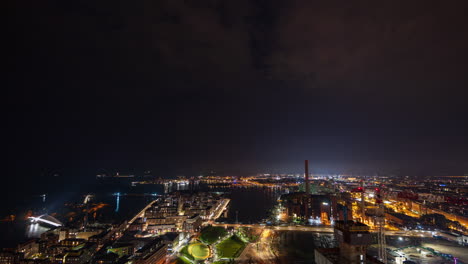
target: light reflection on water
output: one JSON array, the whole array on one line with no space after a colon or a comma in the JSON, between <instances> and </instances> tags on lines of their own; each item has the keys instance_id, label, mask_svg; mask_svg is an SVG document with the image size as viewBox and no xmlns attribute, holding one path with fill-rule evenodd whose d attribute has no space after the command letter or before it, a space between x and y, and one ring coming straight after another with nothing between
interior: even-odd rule
<instances>
[{"instance_id":1,"label":"light reflection on water","mask_svg":"<svg viewBox=\"0 0 468 264\"><path fill-rule=\"evenodd\" d=\"M29 238L39 238L41 234L49 230L49 228L44 227L37 223L30 223L26 228L26 237Z\"/></svg>"},{"instance_id":2,"label":"light reflection on water","mask_svg":"<svg viewBox=\"0 0 468 264\"><path fill-rule=\"evenodd\" d=\"M102 202L109 205L103 208L97 212L96 220L102 222L118 222L131 217L155 197L149 195L141 196L124 195L122 194L152 193L163 194L183 190L226 192L228 196L232 199L228 207L228 212L227 216L223 221L236 221L236 210L238 213L238 221L245 223L254 223L263 219L268 216L268 209L272 208L276 203L278 197L284 190L280 189L257 187L242 188L229 186L208 186L204 184L185 184L181 185L177 184L162 184L160 185L143 185L134 187L110 186L103 185L101 190L84 191L71 195L66 196L61 193L54 193L48 194L45 204L42 196L35 196L37 204L26 207L21 211L24 212L29 208L38 210L33 210L35 215L53 212L58 214L63 217L70 209L64 206L65 203L81 202L84 196L91 193L94 194L91 203L98 203ZM49 229L49 228L36 224L29 223L29 221L18 221L15 223L2 223L0 226L0 247L13 247L26 239L36 238ZM114 195L120 191L120 195Z\"/></svg>"},{"instance_id":3,"label":"light reflection on water","mask_svg":"<svg viewBox=\"0 0 468 264\"><path fill-rule=\"evenodd\" d=\"M116 205L115 212L119 212L120 206L120 194L117 194L116 197Z\"/></svg>"}]
</instances>

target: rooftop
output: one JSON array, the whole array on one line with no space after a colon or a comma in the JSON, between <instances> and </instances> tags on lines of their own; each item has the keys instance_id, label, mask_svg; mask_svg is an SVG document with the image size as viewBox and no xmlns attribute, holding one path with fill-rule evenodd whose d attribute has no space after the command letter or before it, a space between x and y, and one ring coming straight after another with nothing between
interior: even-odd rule
<instances>
[{"instance_id":1,"label":"rooftop","mask_svg":"<svg viewBox=\"0 0 468 264\"><path fill-rule=\"evenodd\" d=\"M352 231L369 231L370 228L367 225L360 222L355 221L351 220L345 221L339 220L341 221L336 221L335 226L335 228L342 230L354 232Z\"/></svg>"}]
</instances>

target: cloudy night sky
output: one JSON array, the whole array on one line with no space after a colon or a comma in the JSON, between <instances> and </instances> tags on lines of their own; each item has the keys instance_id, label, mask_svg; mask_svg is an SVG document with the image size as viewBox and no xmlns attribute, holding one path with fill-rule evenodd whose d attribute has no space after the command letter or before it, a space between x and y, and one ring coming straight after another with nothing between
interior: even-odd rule
<instances>
[{"instance_id":1,"label":"cloudy night sky","mask_svg":"<svg viewBox=\"0 0 468 264\"><path fill-rule=\"evenodd\" d=\"M397 1L213 0L138 0L9 1L8 23L14 48L8 51L7 85L3 105L8 174L17 182L46 173L58 172L65 177L93 177L99 170L120 171L138 174L149 168L158 176L191 175L212 169L220 173L237 175L261 172L302 172L303 159L309 159L313 173L354 173L410 175L462 175L468 172L468 4L464 1Z\"/></svg>"}]
</instances>

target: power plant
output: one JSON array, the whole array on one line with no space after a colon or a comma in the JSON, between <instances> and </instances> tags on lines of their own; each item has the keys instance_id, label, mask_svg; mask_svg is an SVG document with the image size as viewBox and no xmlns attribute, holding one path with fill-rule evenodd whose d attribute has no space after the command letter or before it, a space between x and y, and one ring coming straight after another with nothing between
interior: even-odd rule
<instances>
[{"instance_id":1,"label":"power plant","mask_svg":"<svg viewBox=\"0 0 468 264\"><path fill-rule=\"evenodd\" d=\"M304 183L303 188L296 192L286 194L281 196L282 205L289 221L299 222L308 225L330 225L334 226L335 238L340 246L336 248L320 249L315 251L316 263L381 263L387 263L387 257L385 231L385 212L382 200L380 187L376 188L370 196L375 197L373 205L366 207L366 191L364 181L361 180L357 186L347 193L342 193L333 188L333 184L331 184L325 180L310 179L309 164L308 160L304 160ZM367 247L375 243L374 239L377 243L378 253L378 257L372 257L367 254ZM328 186L328 193L321 190L317 191L317 187ZM374 230L377 232L370 232Z\"/></svg>"},{"instance_id":2,"label":"power plant","mask_svg":"<svg viewBox=\"0 0 468 264\"><path fill-rule=\"evenodd\" d=\"M309 169L309 164L308 160L304 160L304 191L301 191L285 194L281 196L282 203L289 221L297 221L309 224L316 223L314 224L331 223L332 219L338 219L338 213L336 200L336 196L332 193L322 193L314 191L313 193L311 190L311 183Z\"/></svg>"}]
</instances>

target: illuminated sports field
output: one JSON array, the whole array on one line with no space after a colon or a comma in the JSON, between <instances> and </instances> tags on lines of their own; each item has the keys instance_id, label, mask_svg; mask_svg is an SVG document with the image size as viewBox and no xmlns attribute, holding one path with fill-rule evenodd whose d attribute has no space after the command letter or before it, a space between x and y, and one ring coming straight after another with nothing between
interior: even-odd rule
<instances>
[{"instance_id":1,"label":"illuminated sports field","mask_svg":"<svg viewBox=\"0 0 468 264\"><path fill-rule=\"evenodd\" d=\"M203 260L207 259L210 255L210 249L205 245L201 243L193 243L195 244L190 244L188 247L188 253L193 256L196 260Z\"/></svg>"}]
</instances>

